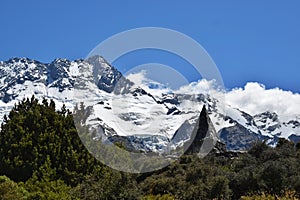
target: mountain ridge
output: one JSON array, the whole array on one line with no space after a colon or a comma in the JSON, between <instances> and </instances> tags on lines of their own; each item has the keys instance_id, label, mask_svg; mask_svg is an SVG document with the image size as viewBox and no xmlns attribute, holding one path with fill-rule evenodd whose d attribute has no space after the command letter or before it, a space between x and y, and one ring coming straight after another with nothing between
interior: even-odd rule
<instances>
[{"instance_id":1,"label":"mountain ridge","mask_svg":"<svg viewBox=\"0 0 300 200\"><path fill-rule=\"evenodd\" d=\"M0 61L0 122L3 122L3 116L9 112L14 103L34 94L39 98L53 98L60 105L65 104L69 108L73 108L74 104L73 98L77 95L82 95L88 97L92 94L91 99L97 99L97 104L91 101L94 107L106 113L108 117L112 117L112 110L114 110L117 104L122 102L121 94L131 103L122 109L128 112L119 112L117 116L119 121L129 124L134 124L139 127L146 126L154 113L158 113L166 123L167 129L157 129L160 134L170 140L178 129L178 121L182 124L187 120L192 120L195 124L195 117L200 113L202 105L206 105L210 117L220 136L220 140L224 142L229 149L234 150L242 150L248 148L250 144L255 140L267 140L269 145L275 145L278 138L283 137L296 142L300 140L300 122L296 119L291 119L287 121L281 121L277 113L271 111L267 111L256 115L251 115L243 111L243 108L234 108L229 105L225 105L225 109L221 107L222 102L209 94L196 94L193 98L191 95L172 92L164 93L157 89L145 86L140 87L136 87L132 81L127 79L101 56L97 56L86 60L80 59L72 61L65 59L56 59L50 63L44 63L26 58L13 58L7 61ZM91 122L103 126L103 124L111 128L115 128L110 121L112 120L105 121L104 117L95 112L90 117ZM76 85L80 84L80 79L85 83L92 83L89 89L97 94L91 93L74 94L74 90L79 91ZM148 116L140 110L143 108L136 108L137 112L129 112L130 105L133 108L139 104L146 109L147 105L151 107L155 110L149 112ZM83 77L81 72L96 66L98 71L89 77ZM87 78L91 78L91 82L87 82ZM94 120L100 118L102 122ZM117 134L124 132L119 130ZM187 139L186 135L182 139ZM155 122L154 118L151 122Z\"/></svg>"}]
</instances>

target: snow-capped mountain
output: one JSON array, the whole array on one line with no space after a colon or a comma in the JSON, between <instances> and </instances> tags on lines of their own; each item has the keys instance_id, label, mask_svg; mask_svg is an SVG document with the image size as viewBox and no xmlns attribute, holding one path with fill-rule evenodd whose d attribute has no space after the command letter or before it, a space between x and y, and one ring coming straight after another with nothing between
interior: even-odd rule
<instances>
[{"instance_id":1,"label":"snow-capped mountain","mask_svg":"<svg viewBox=\"0 0 300 200\"><path fill-rule=\"evenodd\" d=\"M8 114L13 105L24 98L34 95L39 99L46 98L54 99L59 108L63 103L72 110L75 104L83 102L90 111L85 121L95 133L92 138L96 139L109 140L113 142L126 139L133 149L148 151L161 151L170 144L174 146L181 145L192 136L192 129L196 123L203 105L206 105L208 114L216 130L220 135L220 140L226 143L229 149L239 150L247 148L256 140L268 140L269 144L275 144L279 137L283 137L297 142L300 137L300 124L297 118L283 119L274 112L268 111L255 115L251 115L245 112L242 107L238 108L230 106L222 96L222 92L211 93L202 91L190 93L186 93L181 90L174 91L160 84L150 80L138 74L131 74L126 78L116 69L99 56L95 56L88 59L71 61L64 59L57 59L47 64L25 58L16 58L0 62L0 122L2 122L4 114ZM186 87L196 88L199 83L193 83Z\"/></svg>"}]
</instances>

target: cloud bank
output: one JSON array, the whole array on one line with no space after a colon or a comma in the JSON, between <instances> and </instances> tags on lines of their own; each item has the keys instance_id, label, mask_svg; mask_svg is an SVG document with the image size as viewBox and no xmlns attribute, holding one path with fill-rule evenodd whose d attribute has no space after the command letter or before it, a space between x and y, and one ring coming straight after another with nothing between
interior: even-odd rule
<instances>
[{"instance_id":1,"label":"cloud bank","mask_svg":"<svg viewBox=\"0 0 300 200\"><path fill-rule=\"evenodd\" d=\"M291 92L292 91L286 91L279 88L266 89L265 85L255 82L249 82L242 88L235 88L231 90L227 91L220 91L216 86L215 81L200 80L200 81L192 83L186 86L181 87L177 92L184 93L202 93L209 94L215 97L220 100L221 97L225 101L225 105L229 105L234 108L237 108L251 115L259 114L267 111L272 112L276 112L282 120L286 121L287 120L296 119L300 120L300 94Z\"/></svg>"},{"instance_id":2,"label":"cloud bank","mask_svg":"<svg viewBox=\"0 0 300 200\"><path fill-rule=\"evenodd\" d=\"M288 118L286 119L296 118L296 116L300 117L300 94L289 91L285 91L279 88L266 89L264 85L254 82L248 82L244 88L236 88L226 93L226 103L234 107L240 108L242 110L252 115L258 114L266 111L275 112L282 118Z\"/></svg>"},{"instance_id":3,"label":"cloud bank","mask_svg":"<svg viewBox=\"0 0 300 200\"><path fill-rule=\"evenodd\" d=\"M300 94L291 92L292 91L286 91L279 88L266 89L265 85L255 82L249 82L242 88L235 88L231 90L227 91L219 90L223 88L219 88L214 80L209 80L202 79L197 82L193 82L188 85L182 86L178 90L174 91L175 93L190 94L198 94L200 93L209 94L222 101L224 100L225 104L229 105L234 108L237 108L249 114L253 115L268 111L271 112L276 112L282 120L286 121L287 120L296 119L300 120ZM127 78L133 81L138 85L148 84L151 80L147 79L145 71L140 73L132 74ZM169 89L164 88L160 88L162 93Z\"/></svg>"}]
</instances>

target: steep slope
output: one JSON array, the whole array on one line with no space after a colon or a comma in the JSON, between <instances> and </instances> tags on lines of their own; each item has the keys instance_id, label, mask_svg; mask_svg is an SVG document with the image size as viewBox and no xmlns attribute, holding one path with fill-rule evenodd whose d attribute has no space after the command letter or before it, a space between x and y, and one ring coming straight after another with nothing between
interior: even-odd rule
<instances>
[{"instance_id":1,"label":"steep slope","mask_svg":"<svg viewBox=\"0 0 300 200\"><path fill-rule=\"evenodd\" d=\"M193 131L191 138L185 145L189 145L185 153L188 154L197 154L201 157L202 157L209 153L213 148L218 140L217 133L209 117L205 106L203 106L202 110Z\"/></svg>"}]
</instances>

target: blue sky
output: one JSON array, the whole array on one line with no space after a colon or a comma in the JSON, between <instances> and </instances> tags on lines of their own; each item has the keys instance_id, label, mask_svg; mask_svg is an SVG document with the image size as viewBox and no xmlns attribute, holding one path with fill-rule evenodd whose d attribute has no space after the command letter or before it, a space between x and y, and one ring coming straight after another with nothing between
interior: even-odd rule
<instances>
[{"instance_id":1,"label":"blue sky","mask_svg":"<svg viewBox=\"0 0 300 200\"><path fill-rule=\"evenodd\" d=\"M170 28L181 32L191 37L201 44L211 56L217 65L227 88L242 87L249 81L261 82L268 88L278 87L300 93L300 11L300 1L293 0L289 1L263 0L235 1L231 0L225 1L177 1L171 0L157 1L136 0L124 1L102 1L98 0L92 1L60 1L56 0L48 1L33 0L29 1L3 0L0 4L0 60L6 60L12 57L26 57L45 62L50 62L57 57L72 59L85 58L90 51L103 40L119 32L134 28L149 26ZM156 51L131 53L119 59L114 65L121 70L137 65L150 62L157 62L171 66L188 65L186 62L166 53L160 53ZM189 75L191 80L196 79L191 72Z\"/></svg>"}]
</instances>

